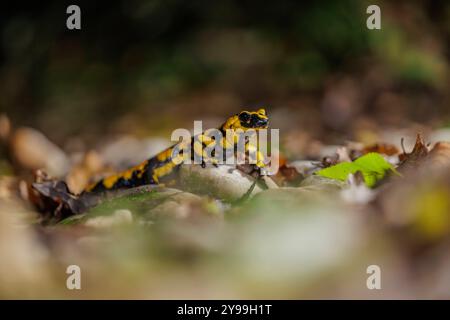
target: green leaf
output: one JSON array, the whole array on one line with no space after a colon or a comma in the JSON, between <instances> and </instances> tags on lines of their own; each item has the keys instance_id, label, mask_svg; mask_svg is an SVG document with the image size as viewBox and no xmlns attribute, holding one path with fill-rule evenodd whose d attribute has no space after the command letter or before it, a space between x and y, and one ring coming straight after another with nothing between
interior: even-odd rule
<instances>
[{"instance_id":1,"label":"green leaf","mask_svg":"<svg viewBox=\"0 0 450 320\"><path fill-rule=\"evenodd\" d=\"M396 174L399 174L392 165L384 159L384 157L377 153L369 153L351 162L343 162L325 169L319 170L316 174L324 177L342 181L346 180L349 174L353 174L359 171L363 174L365 184L369 187L374 187L378 181L384 178L389 171L391 171Z\"/></svg>"}]
</instances>

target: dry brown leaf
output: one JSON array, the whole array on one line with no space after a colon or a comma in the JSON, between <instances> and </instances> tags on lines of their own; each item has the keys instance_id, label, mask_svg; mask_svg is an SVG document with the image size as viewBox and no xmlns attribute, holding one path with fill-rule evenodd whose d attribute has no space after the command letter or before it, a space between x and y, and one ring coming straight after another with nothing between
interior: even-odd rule
<instances>
[{"instance_id":1,"label":"dry brown leaf","mask_svg":"<svg viewBox=\"0 0 450 320\"><path fill-rule=\"evenodd\" d=\"M353 160L350 158L350 154L348 148L344 146L340 146L342 147L337 147L335 153L331 156L327 156L322 159L321 164L323 168L329 167L337 164L343 162L350 162Z\"/></svg>"},{"instance_id":2,"label":"dry brown leaf","mask_svg":"<svg viewBox=\"0 0 450 320\"><path fill-rule=\"evenodd\" d=\"M416 141L413 149L409 154L404 151L405 152L398 157L401 162L398 169L400 170L404 170L404 169L409 167L416 166L418 162L419 162L426 158L429 153L429 149L428 148L424 142L422 135L419 133L418 135L417 133Z\"/></svg>"},{"instance_id":3,"label":"dry brown leaf","mask_svg":"<svg viewBox=\"0 0 450 320\"><path fill-rule=\"evenodd\" d=\"M363 154L374 152L386 155L388 156L392 156L398 154L399 152L398 148L394 145L387 143L376 143L376 144L364 147L362 151Z\"/></svg>"},{"instance_id":4,"label":"dry brown leaf","mask_svg":"<svg viewBox=\"0 0 450 320\"><path fill-rule=\"evenodd\" d=\"M294 183L302 179L302 175L297 171L295 167L288 166L287 161L288 160L281 155L280 154L279 161L279 168L277 173L273 176L272 175L273 180L275 180L278 185L282 185L287 184Z\"/></svg>"},{"instance_id":5,"label":"dry brown leaf","mask_svg":"<svg viewBox=\"0 0 450 320\"><path fill-rule=\"evenodd\" d=\"M101 196L89 195L76 196L69 191L67 184L63 181L53 179L48 176L42 171L38 171L36 174L35 182L29 187L28 196L29 201L43 214L43 223L50 221L54 222L59 221L69 216L84 212L89 208L97 204Z\"/></svg>"},{"instance_id":6,"label":"dry brown leaf","mask_svg":"<svg viewBox=\"0 0 450 320\"><path fill-rule=\"evenodd\" d=\"M80 194L93 179L92 178L102 170L104 166L104 163L96 151L91 151L86 153L81 162L72 168L66 178L66 180L69 190L74 194Z\"/></svg>"}]
</instances>

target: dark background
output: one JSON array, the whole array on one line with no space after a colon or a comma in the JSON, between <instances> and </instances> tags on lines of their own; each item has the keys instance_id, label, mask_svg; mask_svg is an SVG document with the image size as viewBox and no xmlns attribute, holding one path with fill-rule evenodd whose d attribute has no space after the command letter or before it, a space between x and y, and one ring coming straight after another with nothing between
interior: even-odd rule
<instances>
[{"instance_id":1,"label":"dark background","mask_svg":"<svg viewBox=\"0 0 450 320\"><path fill-rule=\"evenodd\" d=\"M212 118L217 121L246 107L267 106L272 116L272 125L282 129L303 130L324 141L359 138L361 129L379 130L388 127L407 127L416 124L435 127L448 125L449 97L449 69L450 1L376 1L381 8L382 30L367 30L366 25L366 7L373 2L344 0L323 2L273 1L266 3L259 1L143 1L133 0L106 2L81 1L17 2L10 3L0 13L1 44L0 57L0 110L8 115L15 126L24 125L35 127L61 145L70 136L79 136L92 144L101 136L112 133L127 133L146 136L169 132L179 126L192 126L191 120ZM67 30L66 25L66 7L75 3L81 7L81 30Z\"/></svg>"}]
</instances>

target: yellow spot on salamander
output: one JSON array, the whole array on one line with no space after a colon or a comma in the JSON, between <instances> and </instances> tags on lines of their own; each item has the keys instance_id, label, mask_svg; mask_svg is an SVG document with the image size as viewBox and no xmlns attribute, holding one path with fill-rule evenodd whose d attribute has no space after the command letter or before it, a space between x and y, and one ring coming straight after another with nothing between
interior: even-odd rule
<instances>
[{"instance_id":1,"label":"yellow spot on salamander","mask_svg":"<svg viewBox=\"0 0 450 320\"><path fill-rule=\"evenodd\" d=\"M171 158L173 148L169 148L164 151L160 153L156 156L158 161L163 162Z\"/></svg>"},{"instance_id":2,"label":"yellow spot on salamander","mask_svg":"<svg viewBox=\"0 0 450 320\"><path fill-rule=\"evenodd\" d=\"M121 175L119 174L120 175L115 175L108 177L103 180L103 185L108 189L112 188L116 182L120 179Z\"/></svg>"},{"instance_id":3,"label":"yellow spot on salamander","mask_svg":"<svg viewBox=\"0 0 450 320\"><path fill-rule=\"evenodd\" d=\"M171 173L173 168L177 165L172 162L168 162L162 166L154 169L153 172L153 180L158 181L159 181L160 178L166 175Z\"/></svg>"},{"instance_id":4,"label":"yellow spot on salamander","mask_svg":"<svg viewBox=\"0 0 450 320\"><path fill-rule=\"evenodd\" d=\"M202 143L198 142L197 140L194 144L194 153L199 156L203 156L203 147Z\"/></svg>"},{"instance_id":5,"label":"yellow spot on salamander","mask_svg":"<svg viewBox=\"0 0 450 320\"><path fill-rule=\"evenodd\" d=\"M122 178L125 180L130 180L133 176L134 173L139 178L141 178L145 171L146 166L148 162L147 160L140 164L129 169L123 172L108 177L103 180L103 184L106 189L110 189L114 187L118 180Z\"/></svg>"}]
</instances>

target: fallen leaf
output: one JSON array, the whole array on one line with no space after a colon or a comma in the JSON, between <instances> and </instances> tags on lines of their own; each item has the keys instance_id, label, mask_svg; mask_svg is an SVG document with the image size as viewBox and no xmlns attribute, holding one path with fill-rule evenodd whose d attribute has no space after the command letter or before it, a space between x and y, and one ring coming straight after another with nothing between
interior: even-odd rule
<instances>
[{"instance_id":1,"label":"fallen leaf","mask_svg":"<svg viewBox=\"0 0 450 320\"><path fill-rule=\"evenodd\" d=\"M28 196L29 201L43 214L43 223L50 221L59 221L73 215L82 213L91 207L99 203L101 199L101 195L85 194L78 196L72 194L69 190L67 185L64 181L51 179L43 173L38 173L35 181L29 189Z\"/></svg>"},{"instance_id":2,"label":"fallen leaf","mask_svg":"<svg viewBox=\"0 0 450 320\"><path fill-rule=\"evenodd\" d=\"M404 152L404 153L399 156L399 158L401 162L399 166L399 170L403 170L405 168L417 165L417 163L423 159L428 155L429 151L428 147L425 144L422 136L419 132L419 134L417 134L416 141L413 150L409 153Z\"/></svg>"},{"instance_id":3,"label":"fallen leaf","mask_svg":"<svg viewBox=\"0 0 450 320\"><path fill-rule=\"evenodd\" d=\"M94 151L91 151L85 154L81 162L73 167L70 171L65 179L70 191L74 194L80 194L89 184L93 179L103 168L104 164L100 156Z\"/></svg>"},{"instance_id":4,"label":"fallen leaf","mask_svg":"<svg viewBox=\"0 0 450 320\"><path fill-rule=\"evenodd\" d=\"M338 146L340 147L337 147L335 152L333 156L327 156L322 159L321 164L322 167L325 168L336 165L336 164L344 162L350 162L351 160L349 151L347 147L343 146Z\"/></svg>"},{"instance_id":5,"label":"fallen leaf","mask_svg":"<svg viewBox=\"0 0 450 320\"><path fill-rule=\"evenodd\" d=\"M333 166L321 170L315 173L324 177L343 181L347 180L349 174L355 174L358 170L362 173L365 182L368 187L374 187L380 180L384 178L389 171L396 172L395 168L378 153L370 153L363 156L352 162L343 162Z\"/></svg>"},{"instance_id":6,"label":"fallen leaf","mask_svg":"<svg viewBox=\"0 0 450 320\"><path fill-rule=\"evenodd\" d=\"M395 145L386 143L376 143L376 144L364 147L362 151L363 154L374 152L386 155L388 156L392 156L398 154L399 152L398 148Z\"/></svg>"}]
</instances>

